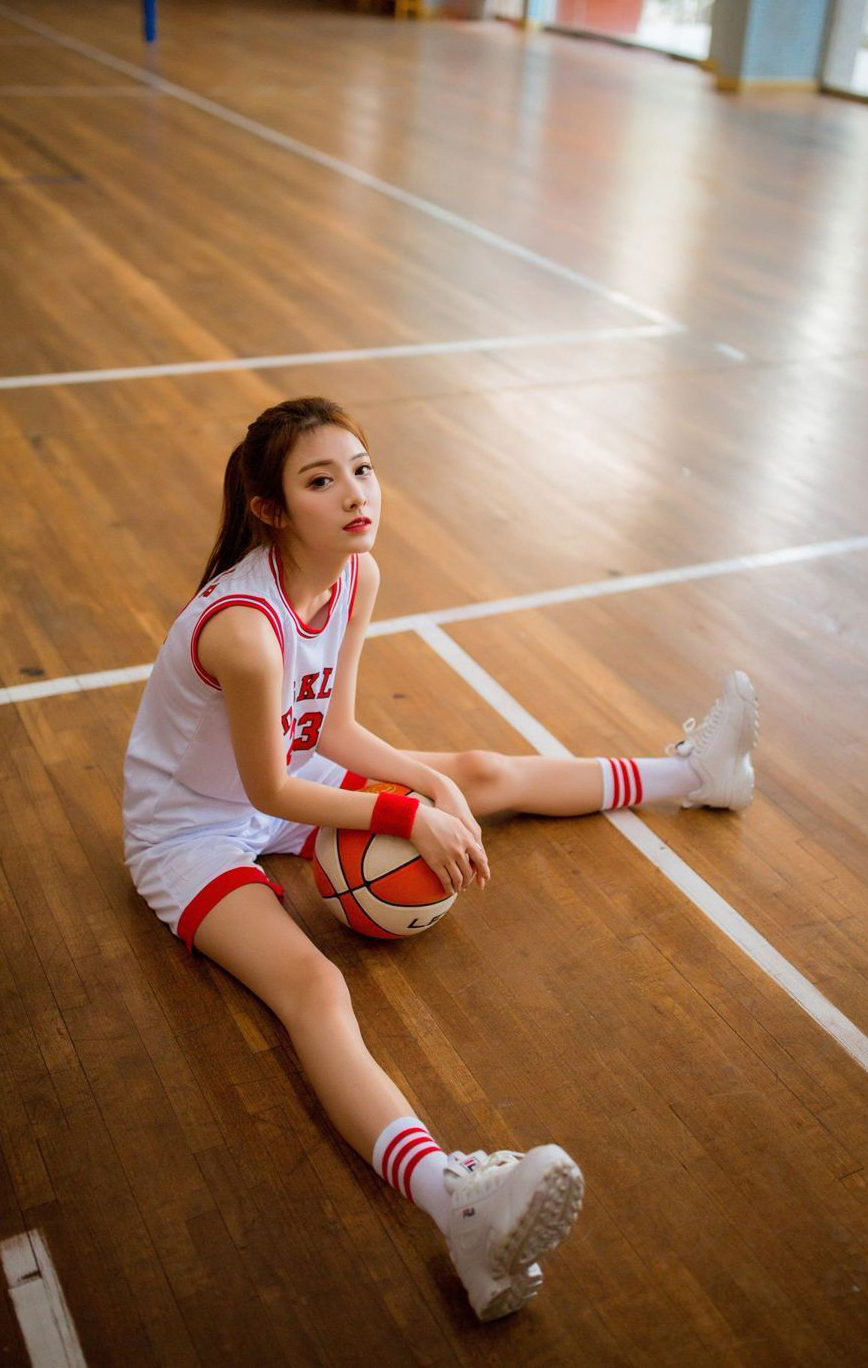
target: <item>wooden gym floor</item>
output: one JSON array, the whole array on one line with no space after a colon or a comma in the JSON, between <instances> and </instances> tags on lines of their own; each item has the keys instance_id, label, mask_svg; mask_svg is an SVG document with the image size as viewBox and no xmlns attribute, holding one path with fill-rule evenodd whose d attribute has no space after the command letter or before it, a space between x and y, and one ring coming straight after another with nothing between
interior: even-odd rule
<instances>
[{"instance_id":1,"label":"wooden gym floor","mask_svg":"<svg viewBox=\"0 0 868 1368\"><path fill-rule=\"evenodd\" d=\"M868 829L864 742L868 699L868 483L864 461L868 379L867 110L856 104L793 95L722 98L696 66L496 25L416 24L273 0L228 4L165 0L158 48L145 51L131 3L28 0L0 11L0 200L4 325L0 339L2 859L0 940L0 1340L5 1362L42 1364L139 1365L849 1365L863 1362L868 1324ZM587 1207L572 1238L548 1262L544 1294L517 1318L477 1326L432 1223L383 1185L325 1122L276 1020L237 983L172 939L131 889L120 856L120 767L143 676L101 675L148 665L197 578L214 534L224 459L251 417L281 396L315 392L341 399L364 423L386 490L382 597L363 665L361 719L400 746L655 754L709 703L728 667L750 670L763 705L757 800L745 816L658 809L623 821L514 819L490 827L491 888L464 896L436 932L397 947L363 943L321 912L305 865L276 859L291 914L346 972L368 1042L448 1149L563 1143L587 1170Z\"/></svg>"}]
</instances>

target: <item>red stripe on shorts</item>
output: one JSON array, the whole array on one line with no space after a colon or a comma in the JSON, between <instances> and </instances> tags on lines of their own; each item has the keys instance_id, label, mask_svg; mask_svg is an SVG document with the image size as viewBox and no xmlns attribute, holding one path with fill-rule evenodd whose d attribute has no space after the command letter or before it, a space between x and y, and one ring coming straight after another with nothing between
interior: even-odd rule
<instances>
[{"instance_id":1,"label":"red stripe on shorts","mask_svg":"<svg viewBox=\"0 0 868 1368\"><path fill-rule=\"evenodd\" d=\"M252 866L243 866L226 871L207 884L191 901L184 910L178 923L177 934L186 943L189 953L193 952L194 934L205 917L221 899L237 889L248 884L265 884L282 900L284 893L283 887L269 879L263 870Z\"/></svg>"}]
</instances>

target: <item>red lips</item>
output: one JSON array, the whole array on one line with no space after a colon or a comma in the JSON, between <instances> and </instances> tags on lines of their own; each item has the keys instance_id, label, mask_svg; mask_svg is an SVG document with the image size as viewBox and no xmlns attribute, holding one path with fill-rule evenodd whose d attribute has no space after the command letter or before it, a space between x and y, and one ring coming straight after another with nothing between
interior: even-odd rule
<instances>
[{"instance_id":1,"label":"red lips","mask_svg":"<svg viewBox=\"0 0 868 1368\"><path fill-rule=\"evenodd\" d=\"M362 517L354 520L344 526L343 530L347 531L360 530L372 524L370 519L366 517Z\"/></svg>"}]
</instances>

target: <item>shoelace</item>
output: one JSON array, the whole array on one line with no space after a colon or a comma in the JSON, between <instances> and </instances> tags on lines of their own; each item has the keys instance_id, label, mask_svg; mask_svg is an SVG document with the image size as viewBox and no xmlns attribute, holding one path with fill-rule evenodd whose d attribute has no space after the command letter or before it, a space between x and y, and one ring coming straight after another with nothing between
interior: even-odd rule
<instances>
[{"instance_id":1,"label":"shoelace","mask_svg":"<svg viewBox=\"0 0 868 1368\"><path fill-rule=\"evenodd\" d=\"M488 1186L484 1179L492 1177L492 1171L503 1165L505 1161L512 1159L519 1161L524 1158L524 1153L502 1150L486 1154L480 1151L474 1152L466 1157L477 1159L477 1166L473 1171L465 1170L468 1176L485 1190Z\"/></svg>"},{"instance_id":2,"label":"shoelace","mask_svg":"<svg viewBox=\"0 0 868 1368\"><path fill-rule=\"evenodd\" d=\"M497 1151L488 1155L487 1162L482 1166L485 1168L492 1167L499 1161L503 1161L507 1159L512 1159L521 1160L524 1156L522 1152L504 1151Z\"/></svg>"},{"instance_id":3,"label":"shoelace","mask_svg":"<svg viewBox=\"0 0 868 1368\"><path fill-rule=\"evenodd\" d=\"M691 740L691 735L697 727L696 718L690 717L682 724L685 735L680 741L667 744L665 752L668 756L677 752L684 743ZM706 734L712 734L723 712L723 703L721 699L717 699L703 722L703 730L706 730ZM691 752L695 749L695 742L690 748ZM702 731L699 738L701 743L702 737Z\"/></svg>"}]
</instances>

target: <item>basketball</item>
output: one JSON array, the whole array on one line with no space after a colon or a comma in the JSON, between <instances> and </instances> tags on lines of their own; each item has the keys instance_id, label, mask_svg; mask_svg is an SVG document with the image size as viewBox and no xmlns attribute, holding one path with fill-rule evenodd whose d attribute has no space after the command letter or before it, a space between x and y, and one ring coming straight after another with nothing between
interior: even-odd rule
<instances>
[{"instance_id":1,"label":"basketball","mask_svg":"<svg viewBox=\"0 0 868 1368\"><path fill-rule=\"evenodd\" d=\"M336 918L353 929L372 938L388 940L414 936L429 928L442 918L455 901L456 894L446 895L439 879L408 840L367 831L322 828L317 835L313 864L314 882L326 905ZM390 792L417 798L429 806L428 798L402 785L386 783L370 783L363 792Z\"/></svg>"}]
</instances>

